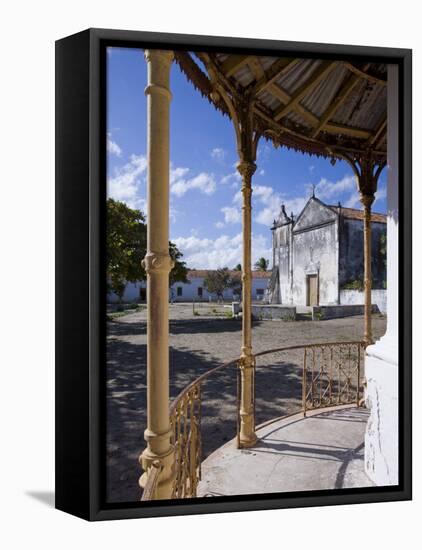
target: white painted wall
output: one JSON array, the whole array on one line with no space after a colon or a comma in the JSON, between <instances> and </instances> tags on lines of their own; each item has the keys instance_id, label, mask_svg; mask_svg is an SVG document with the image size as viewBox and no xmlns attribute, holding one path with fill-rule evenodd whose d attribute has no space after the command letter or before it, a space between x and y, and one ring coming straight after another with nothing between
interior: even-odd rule
<instances>
[{"instance_id":1,"label":"white painted wall","mask_svg":"<svg viewBox=\"0 0 422 550\"><path fill-rule=\"evenodd\" d=\"M358 290L348 289L346 290L340 290L340 304L349 305L364 305L364 292ZM381 313L387 313L387 289L373 289L371 293L371 299L372 303L377 305Z\"/></svg>"},{"instance_id":2,"label":"white painted wall","mask_svg":"<svg viewBox=\"0 0 422 550\"><path fill-rule=\"evenodd\" d=\"M190 284L176 283L171 287L169 294L169 299L173 298L173 302L212 301L216 301L216 295L210 295L204 287L203 281L204 277L191 277ZM127 284L123 298L123 302L129 303L139 301L141 288L146 288L146 281ZM268 278L252 278L252 300L262 300L267 286L270 275L270 271ZM223 294L224 300L230 301L239 299L239 296L234 295L232 290L228 289ZM119 300L116 294L110 292L107 296L107 303L118 303ZM177 296L177 288L182 288L182 296ZM198 289L202 286L202 298L199 296ZM260 288L263 294L258 293Z\"/></svg>"},{"instance_id":3,"label":"white painted wall","mask_svg":"<svg viewBox=\"0 0 422 550\"><path fill-rule=\"evenodd\" d=\"M366 402L370 410L365 439L365 470L369 477L379 486L398 484L398 312L398 190L398 66L388 65L388 97L387 101L388 127L387 141L388 145L388 167L387 190L388 209L387 220L387 332L375 345L368 346L365 364L365 372L367 381Z\"/></svg>"},{"instance_id":4,"label":"white painted wall","mask_svg":"<svg viewBox=\"0 0 422 550\"><path fill-rule=\"evenodd\" d=\"M293 234L294 243L293 262L293 303L297 305L306 305L306 275L319 273L319 305L330 305L338 303L338 259L337 250L338 235L337 222L332 223L332 224L309 231Z\"/></svg>"}]
</instances>

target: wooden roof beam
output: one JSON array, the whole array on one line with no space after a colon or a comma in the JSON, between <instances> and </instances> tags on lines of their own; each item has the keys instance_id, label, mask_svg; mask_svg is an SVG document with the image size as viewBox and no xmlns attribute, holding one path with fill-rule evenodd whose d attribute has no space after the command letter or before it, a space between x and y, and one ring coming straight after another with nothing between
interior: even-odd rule
<instances>
[{"instance_id":1,"label":"wooden roof beam","mask_svg":"<svg viewBox=\"0 0 422 550\"><path fill-rule=\"evenodd\" d=\"M256 80L257 81L264 77L265 76L265 72L259 59L259 57L254 56L247 63Z\"/></svg>"},{"instance_id":2,"label":"wooden roof beam","mask_svg":"<svg viewBox=\"0 0 422 550\"><path fill-rule=\"evenodd\" d=\"M341 88L339 92L334 100L322 115L319 125L317 126L312 134L313 139L317 136L324 127L329 120L336 112L343 103L359 81L359 77L353 73Z\"/></svg>"},{"instance_id":3,"label":"wooden roof beam","mask_svg":"<svg viewBox=\"0 0 422 550\"><path fill-rule=\"evenodd\" d=\"M376 144L383 133L387 126L387 117L385 117L381 122L376 130L370 137L367 142L367 148L371 147Z\"/></svg>"},{"instance_id":4,"label":"wooden roof beam","mask_svg":"<svg viewBox=\"0 0 422 550\"><path fill-rule=\"evenodd\" d=\"M230 55L225 61L220 64L220 68L223 73L227 78L231 76L237 72L241 68L249 62L254 56Z\"/></svg>"},{"instance_id":5,"label":"wooden roof beam","mask_svg":"<svg viewBox=\"0 0 422 550\"><path fill-rule=\"evenodd\" d=\"M369 131L332 123L326 123L324 130L330 133L346 135L352 137L360 139L368 139L371 137L371 133Z\"/></svg>"},{"instance_id":6,"label":"wooden roof beam","mask_svg":"<svg viewBox=\"0 0 422 550\"><path fill-rule=\"evenodd\" d=\"M377 84L382 84L380 85L386 86L387 84L387 80L374 75L369 73L364 69L366 68L361 68L357 66L350 62L345 62L345 66L351 71L361 78L371 81Z\"/></svg>"},{"instance_id":7,"label":"wooden roof beam","mask_svg":"<svg viewBox=\"0 0 422 550\"><path fill-rule=\"evenodd\" d=\"M299 103L295 105L293 110L300 114L313 128L320 123L319 119L312 113L304 107ZM284 103L291 101L291 96L286 92L279 86L275 84L272 84L267 91L279 99Z\"/></svg>"},{"instance_id":8,"label":"wooden roof beam","mask_svg":"<svg viewBox=\"0 0 422 550\"><path fill-rule=\"evenodd\" d=\"M300 59L288 58L281 58L272 64L270 68L266 71L264 76L255 84L253 89L252 94L256 96L263 91L273 84L277 79L290 70L294 66L299 63Z\"/></svg>"},{"instance_id":9,"label":"wooden roof beam","mask_svg":"<svg viewBox=\"0 0 422 550\"><path fill-rule=\"evenodd\" d=\"M321 63L321 64L307 81L300 86L288 104L279 108L274 115L275 120L278 121L292 110L303 99L305 95L328 75L334 68L337 64L337 62L328 62L326 61Z\"/></svg>"}]
</instances>

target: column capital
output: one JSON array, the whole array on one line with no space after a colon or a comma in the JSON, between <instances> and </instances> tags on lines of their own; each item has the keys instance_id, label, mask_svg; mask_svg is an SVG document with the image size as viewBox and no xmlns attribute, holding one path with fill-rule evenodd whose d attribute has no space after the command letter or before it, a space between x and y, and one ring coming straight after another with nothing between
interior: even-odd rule
<instances>
[{"instance_id":1,"label":"column capital","mask_svg":"<svg viewBox=\"0 0 422 550\"><path fill-rule=\"evenodd\" d=\"M360 193L360 200L364 207L365 208L370 208L372 205L375 199L375 195L373 194L366 194Z\"/></svg>"},{"instance_id":2,"label":"column capital","mask_svg":"<svg viewBox=\"0 0 422 550\"><path fill-rule=\"evenodd\" d=\"M246 160L240 160L238 164L237 165L237 169L241 176L245 179L251 179L256 170L257 166L255 162Z\"/></svg>"},{"instance_id":3,"label":"column capital","mask_svg":"<svg viewBox=\"0 0 422 550\"><path fill-rule=\"evenodd\" d=\"M170 65L174 58L174 52L170 50L150 49L146 49L144 52L145 59L147 63L156 60L166 63Z\"/></svg>"}]
</instances>

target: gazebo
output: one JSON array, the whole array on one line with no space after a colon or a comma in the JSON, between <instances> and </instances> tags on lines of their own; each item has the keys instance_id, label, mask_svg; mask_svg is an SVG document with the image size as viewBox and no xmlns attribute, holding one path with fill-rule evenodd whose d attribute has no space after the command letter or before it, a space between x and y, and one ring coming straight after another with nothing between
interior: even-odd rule
<instances>
[{"instance_id":1,"label":"gazebo","mask_svg":"<svg viewBox=\"0 0 422 550\"><path fill-rule=\"evenodd\" d=\"M238 417L237 448L250 448L256 445L254 381L257 358L252 349L251 311L251 197L258 142L263 138L274 145L328 158L334 163L339 159L347 161L354 172L364 211L364 290L365 299L363 341L340 344L303 345L302 415L331 406L361 406L363 402L362 367L365 355L366 397L371 410L382 400L383 413L393 427L387 436L379 431L380 419L371 414L366 435L365 458L367 473L377 485L397 483L397 354L395 350L397 334L397 230L398 66L379 63L329 59L259 56L255 55L156 50L145 50L148 69L147 101L148 119L148 241L144 263L147 274L148 310L147 333L147 396L148 424L144 434L148 446L139 458L145 472L139 482L144 489L143 500L195 497L200 476L201 448L200 424L201 385L208 373L188 386L169 408L168 299L168 274L172 267L168 252L169 170L169 107L171 96L169 81L171 63L175 61L200 93L233 122L239 161L237 167L242 179L243 258L242 263L242 344L239 358L232 362L238 373ZM380 174L389 158L388 186L389 208L387 228L388 238L388 331L381 344L373 345L371 325L371 210ZM380 397L377 389L381 364L387 355L391 368L382 370L383 386L389 390Z\"/></svg>"}]
</instances>

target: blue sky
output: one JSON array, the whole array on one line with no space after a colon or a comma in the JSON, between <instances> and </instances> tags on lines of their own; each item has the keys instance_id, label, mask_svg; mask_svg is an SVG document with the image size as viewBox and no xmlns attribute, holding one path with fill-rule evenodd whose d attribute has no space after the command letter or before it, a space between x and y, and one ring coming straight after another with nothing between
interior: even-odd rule
<instances>
[{"instance_id":1,"label":"blue sky","mask_svg":"<svg viewBox=\"0 0 422 550\"><path fill-rule=\"evenodd\" d=\"M242 261L240 178L235 169L237 159L234 132L231 122L213 107L188 81L174 62L170 73L172 94L170 130L170 239L177 244L190 268L214 268L226 266L231 268ZM315 195L327 204L337 204L339 200L343 206L360 207L355 180L348 164L341 161L332 166L329 160L281 148L277 149L262 139L258 149L257 170L253 179L253 234L252 249L253 261L262 256L271 259L271 225L283 201L288 212L300 213L315 184ZM109 48L108 55L107 112L108 152L107 157L108 195L146 212L146 99L144 93L147 77L147 70L142 50L123 48ZM386 212L386 170L380 177L374 211Z\"/></svg>"}]
</instances>

